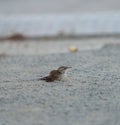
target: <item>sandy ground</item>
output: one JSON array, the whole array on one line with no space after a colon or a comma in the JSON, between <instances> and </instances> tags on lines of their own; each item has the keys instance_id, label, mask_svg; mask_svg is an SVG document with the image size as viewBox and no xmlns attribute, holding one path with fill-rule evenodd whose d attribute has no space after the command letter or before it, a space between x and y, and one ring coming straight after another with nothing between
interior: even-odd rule
<instances>
[{"instance_id":1,"label":"sandy ground","mask_svg":"<svg viewBox=\"0 0 120 125\"><path fill-rule=\"evenodd\" d=\"M120 66L120 44L108 44L100 49L92 50L86 50L75 53L56 53L44 55L17 55L5 57L0 57L0 124L3 125L52 125L90 125L119 125L120 123ZM72 66L72 69L68 71L68 78L65 82L58 81L51 83L47 83L43 81L38 81L37 79L45 75L47 75L50 70L56 68L61 65Z\"/></svg>"}]
</instances>

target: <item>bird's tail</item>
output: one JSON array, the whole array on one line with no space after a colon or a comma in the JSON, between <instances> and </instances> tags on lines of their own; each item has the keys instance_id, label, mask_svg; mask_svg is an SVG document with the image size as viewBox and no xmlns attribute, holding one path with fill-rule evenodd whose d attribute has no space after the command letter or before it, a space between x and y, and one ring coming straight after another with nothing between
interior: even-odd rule
<instances>
[{"instance_id":1,"label":"bird's tail","mask_svg":"<svg viewBox=\"0 0 120 125\"><path fill-rule=\"evenodd\" d=\"M47 79L47 75L46 77L41 78L38 80L46 80Z\"/></svg>"}]
</instances>

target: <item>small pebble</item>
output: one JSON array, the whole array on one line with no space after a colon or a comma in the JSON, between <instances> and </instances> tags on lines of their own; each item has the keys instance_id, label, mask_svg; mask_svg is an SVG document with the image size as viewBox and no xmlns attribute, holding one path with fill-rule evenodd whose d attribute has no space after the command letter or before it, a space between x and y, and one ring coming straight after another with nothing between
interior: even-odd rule
<instances>
[{"instance_id":1,"label":"small pebble","mask_svg":"<svg viewBox=\"0 0 120 125\"><path fill-rule=\"evenodd\" d=\"M79 49L75 46L70 46L69 49L71 52L77 52L78 50Z\"/></svg>"}]
</instances>

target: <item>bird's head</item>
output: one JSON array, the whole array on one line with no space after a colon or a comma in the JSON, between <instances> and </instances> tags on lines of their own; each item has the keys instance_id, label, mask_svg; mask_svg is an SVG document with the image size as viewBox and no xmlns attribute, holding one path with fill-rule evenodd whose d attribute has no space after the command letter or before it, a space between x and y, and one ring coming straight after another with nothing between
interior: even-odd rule
<instances>
[{"instance_id":1,"label":"bird's head","mask_svg":"<svg viewBox=\"0 0 120 125\"><path fill-rule=\"evenodd\" d=\"M62 73L66 73L64 72L69 68L73 68L71 67L62 66L57 69L57 70Z\"/></svg>"}]
</instances>

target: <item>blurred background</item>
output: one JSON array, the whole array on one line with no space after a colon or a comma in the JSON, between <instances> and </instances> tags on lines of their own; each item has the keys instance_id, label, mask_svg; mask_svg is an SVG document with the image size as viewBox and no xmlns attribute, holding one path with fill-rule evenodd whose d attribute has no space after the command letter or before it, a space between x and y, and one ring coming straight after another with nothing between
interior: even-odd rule
<instances>
[{"instance_id":1,"label":"blurred background","mask_svg":"<svg viewBox=\"0 0 120 125\"><path fill-rule=\"evenodd\" d=\"M119 0L106 0L102 1L98 0L0 0L0 53L19 54L44 54L60 52L68 52L72 48L76 49L76 45L78 50L91 49L96 48L100 48L104 43L115 42L119 42L120 26L120 13L119 11L120 7ZM11 43L11 41L19 41L24 41L23 43L17 42ZM53 47L54 44L54 49Z\"/></svg>"},{"instance_id":2,"label":"blurred background","mask_svg":"<svg viewBox=\"0 0 120 125\"><path fill-rule=\"evenodd\" d=\"M94 12L113 11L118 12L120 9L120 1L118 0L84 0L24 0L0 0L0 13L4 15L15 14L49 14L56 13L54 14L63 13L82 13L91 12L96 13Z\"/></svg>"}]
</instances>

